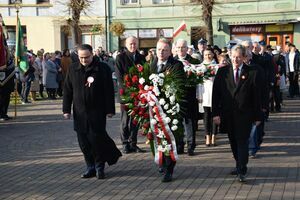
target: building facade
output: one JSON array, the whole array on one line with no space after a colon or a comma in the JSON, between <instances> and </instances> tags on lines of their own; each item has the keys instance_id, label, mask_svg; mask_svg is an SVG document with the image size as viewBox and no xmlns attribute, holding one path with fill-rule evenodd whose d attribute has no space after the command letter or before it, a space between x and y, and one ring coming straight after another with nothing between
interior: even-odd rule
<instances>
[{"instance_id":1,"label":"building facade","mask_svg":"<svg viewBox=\"0 0 300 200\"><path fill-rule=\"evenodd\" d=\"M56 50L62 50L66 48L73 48L74 46L68 22L70 18L70 12L67 6L68 0L54 1L56 0L23 0L19 11L19 15L23 30L27 48L36 51L43 48L47 51L52 52ZM81 37L81 42L90 44L94 47L98 47L100 46L106 49L106 35L97 31L97 28L100 24L105 30L106 20L105 0L95 0L85 14L82 14L80 19ZM8 42L9 46L14 46L15 42L16 9L13 0L0 0L0 12L6 25L9 37Z\"/></svg>"},{"instance_id":2,"label":"building facade","mask_svg":"<svg viewBox=\"0 0 300 200\"><path fill-rule=\"evenodd\" d=\"M300 44L300 0L216 0L213 11L214 44L223 47L231 40L246 40L258 41L263 39L273 46L281 45L282 47L287 42L294 42L299 48ZM144 49L154 47L158 38L162 36L175 40L179 38L185 39L191 44L197 45L197 40L201 37L205 37L202 16L202 6L194 0L113 0L110 6L110 22L118 21L123 23L127 29L122 37L110 37L110 49L117 49L124 46L124 38L130 35L136 36L140 41L139 48ZM183 21L186 23L186 30L181 32L177 37L172 38L172 34Z\"/></svg>"}]
</instances>

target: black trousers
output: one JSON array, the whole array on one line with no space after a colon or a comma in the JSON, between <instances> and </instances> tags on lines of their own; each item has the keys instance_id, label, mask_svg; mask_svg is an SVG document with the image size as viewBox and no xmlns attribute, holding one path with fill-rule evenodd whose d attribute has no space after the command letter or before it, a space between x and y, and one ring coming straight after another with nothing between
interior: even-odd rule
<instances>
[{"instance_id":1,"label":"black trousers","mask_svg":"<svg viewBox=\"0 0 300 200\"><path fill-rule=\"evenodd\" d=\"M273 86L272 89L272 95L271 100L270 104L271 103L270 107L271 111L274 111L274 106L275 108L275 110L278 111L281 109L281 100L280 87L276 85L277 86ZM274 105L275 102L275 107Z\"/></svg>"},{"instance_id":2,"label":"black trousers","mask_svg":"<svg viewBox=\"0 0 300 200\"><path fill-rule=\"evenodd\" d=\"M294 95L299 95L299 86L298 81L299 75L297 74L294 73L296 72L289 72L289 85L290 83L289 90L289 95L292 97L296 96Z\"/></svg>"},{"instance_id":3,"label":"black trousers","mask_svg":"<svg viewBox=\"0 0 300 200\"><path fill-rule=\"evenodd\" d=\"M85 161L87 166L89 169L94 168L98 170L99 169L104 169L104 165L107 161L108 165L111 165L116 164L118 160L122 155L120 151L119 151L114 142L109 136L105 130L99 133L95 133L91 131L90 130L90 129L84 132L77 132L77 135L80 148L84 156Z\"/></svg>"},{"instance_id":4,"label":"black trousers","mask_svg":"<svg viewBox=\"0 0 300 200\"><path fill-rule=\"evenodd\" d=\"M203 117L205 132L206 135L216 135L218 132L218 126L215 124L213 122L212 112L211 107L203 107L204 109L204 113Z\"/></svg>"},{"instance_id":5,"label":"black trousers","mask_svg":"<svg viewBox=\"0 0 300 200\"><path fill-rule=\"evenodd\" d=\"M83 153L86 164L89 169L95 168L99 168L104 167L104 163L105 163L101 156L101 155L98 150L98 145L99 145L97 137L95 135L88 131L89 132L77 132L77 136L79 145L82 152Z\"/></svg>"},{"instance_id":6,"label":"black trousers","mask_svg":"<svg viewBox=\"0 0 300 200\"><path fill-rule=\"evenodd\" d=\"M10 102L10 96L11 92L3 91L4 92L0 92L0 116L1 118L6 116L8 111L8 107Z\"/></svg>"},{"instance_id":7,"label":"black trousers","mask_svg":"<svg viewBox=\"0 0 300 200\"><path fill-rule=\"evenodd\" d=\"M237 139L233 134L228 134L229 139L231 148L234 158L236 162L236 168L239 174L241 174L245 175L247 172L247 166L249 154L249 142L248 138L241 138Z\"/></svg>"},{"instance_id":8,"label":"black trousers","mask_svg":"<svg viewBox=\"0 0 300 200\"><path fill-rule=\"evenodd\" d=\"M132 121L134 120L129 116L128 115L127 111L124 109L124 105L122 103L121 105L121 138L123 145L130 144L133 146L137 144L137 140L138 126L135 126Z\"/></svg>"},{"instance_id":9,"label":"black trousers","mask_svg":"<svg viewBox=\"0 0 300 200\"><path fill-rule=\"evenodd\" d=\"M163 166L162 166L164 170L165 173L173 174L175 165L176 165L176 162L172 160L170 156L167 156L163 155Z\"/></svg>"}]
</instances>

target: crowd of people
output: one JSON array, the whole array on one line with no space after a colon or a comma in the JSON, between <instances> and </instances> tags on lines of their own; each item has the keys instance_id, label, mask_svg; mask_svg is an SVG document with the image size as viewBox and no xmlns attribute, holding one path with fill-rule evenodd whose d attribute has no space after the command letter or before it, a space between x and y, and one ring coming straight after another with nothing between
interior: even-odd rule
<instances>
[{"instance_id":1,"label":"crowd of people","mask_svg":"<svg viewBox=\"0 0 300 200\"><path fill-rule=\"evenodd\" d=\"M28 51L29 68L25 74L16 72L17 89L23 104L30 103L29 94L34 102L37 98L37 93L41 98L45 98L44 89L49 99L55 99L63 96L63 110L65 118L69 120L73 104L74 124L74 129L77 133L78 141L86 162L87 170L81 178L88 178L96 176L100 179L105 178L104 171L105 162L112 164L116 163L121 154L106 132L106 117L111 117L115 114L114 101L115 88L111 87L113 85L112 74L117 77L119 88L123 89L124 76L129 73L129 67L148 62L153 73L164 73L172 68L183 73L186 63L198 66L210 66L216 71L216 75L205 79L202 84L186 86L185 90L187 103L185 114L182 120L184 135L176 138L176 148L178 154L183 154L186 145L188 155L193 157L196 145L196 132L198 128L198 121L203 119L204 124L205 146L210 147L217 146L217 133L227 133L236 165L231 174L239 176L239 182L244 182L246 178L248 157L255 158L258 151L263 141L264 131L264 124L268 120L269 112L281 112L283 97L283 92L286 88L286 81L289 81L288 98L299 96L299 86L298 82L300 61L299 52L294 44L286 43L282 50L281 46L272 47L264 41L255 42L247 41L238 42L232 41L222 49L217 46L208 45L206 40L201 38L198 42L197 50L184 39L179 39L173 44L168 40L163 38L158 41L156 47L148 50L138 50L138 39L134 37L128 37L125 42L126 50L107 53L100 47L94 51L89 45L81 45L71 52L67 49L62 52L58 51L51 53L46 52L42 49L36 52ZM146 152L137 145L137 136L139 128L125 109L125 105L121 101L121 138L123 146L122 152L125 154ZM163 182L171 182L176 160L165 154L159 166L159 172L163 174ZM1 106L1 120L7 120L7 103Z\"/></svg>"}]
</instances>

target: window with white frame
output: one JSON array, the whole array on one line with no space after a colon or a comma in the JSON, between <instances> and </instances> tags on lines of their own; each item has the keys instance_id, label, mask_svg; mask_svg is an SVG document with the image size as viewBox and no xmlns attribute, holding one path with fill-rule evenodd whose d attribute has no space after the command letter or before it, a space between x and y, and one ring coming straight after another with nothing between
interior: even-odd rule
<instances>
[{"instance_id":1,"label":"window with white frame","mask_svg":"<svg viewBox=\"0 0 300 200\"><path fill-rule=\"evenodd\" d=\"M157 4L166 3L171 3L171 0L152 0L153 4Z\"/></svg>"},{"instance_id":2,"label":"window with white frame","mask_svg":"<svg viewBox=\"0 0 300 200\"><path fill-rule=\"evenodd\" d=\"M137 4L138 2L138 0L120 0L121 2L120 1L121 5L133 4Z\"/></svg>"}]
</instances>

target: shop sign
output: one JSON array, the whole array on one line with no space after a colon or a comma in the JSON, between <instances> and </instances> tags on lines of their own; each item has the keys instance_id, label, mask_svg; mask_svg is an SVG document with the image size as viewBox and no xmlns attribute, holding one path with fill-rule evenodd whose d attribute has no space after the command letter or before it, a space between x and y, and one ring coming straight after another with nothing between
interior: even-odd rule
<instances>
[{"instance_id":1,"label":"shop sign","mask_svg":"<svg viewBox=\"0 0 300 200\"><path fill-rule=\"evenodd\" d=\"M171 38L173 35L173 29L158 29L158 36L160 37Z\"/></svg>"},{"instance_id":2,"label":"shop sign","mask_svg":"<svg viewBox=\"0 0 300 200\"><path fill-rule=\"evenodd\" d=\"M266 25L266 32L291 32L295 29L293 29L293 24L284 24L282 25Z\"/></svg>"},{"instance_id":3,"label":"shop sign","mask_svg":"<svg viewBox=\"0 0 300 200\"><path fill-rule=\"evenodd\" d=\"M263 26L249 25L251 26L245 25L241 25L237 26L231 26L231 34L236 34L253 33L263 33Z\"/></svg>"},{"instance_id":4,"label":"shop sign","mask_svg":"<svg viewBox=\"0 0 300 200\"><path fill-rule=\"evenodd\" d=\"M139 38L156 38L157 36L157 30L155 29L140 29L139 32Z\"/></svg>"},{"instance_id":5,"label":"shop sign","mask_svg":"<svg viewBox=\"0 0 300 200\"><path fill-rule=\"evenodd\" d=\"M125 30L123 34L123 35L120 36L121 39L125 39L131 36L137 37L138 34L136 33L139 31L135 30Z\"/></svg>"}]
</instances>

